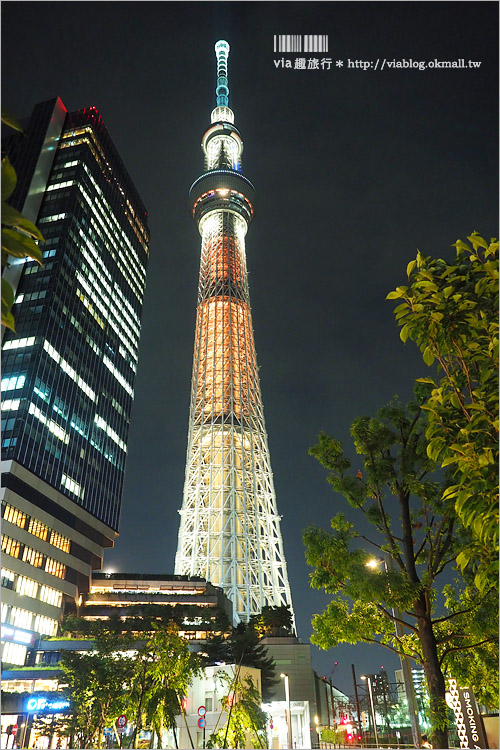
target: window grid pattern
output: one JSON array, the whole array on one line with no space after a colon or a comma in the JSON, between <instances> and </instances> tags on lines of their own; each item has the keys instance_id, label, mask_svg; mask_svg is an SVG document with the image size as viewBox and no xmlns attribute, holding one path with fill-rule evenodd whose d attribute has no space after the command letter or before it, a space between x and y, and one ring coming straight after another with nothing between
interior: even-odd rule
<instances>
[{"instance_id":1,"label":"window grid pattern","mask_svg":"<svg viewBox=\"0 0 500 750\"><path fill-rule=\"evenodd\" d=\"M4 642L2 650L2 664L10 664L24 666L28 647L10 642Z\"/></svg>"},{"instance_id":2,"label":"window grid pattern","mask_svg":"<svg viewBox=\"0 0 500 750\"><path fill-rule=\"evenodd\" d=\"M3 553L15 558L20 558L25 562L37 568L43 568L46 572L59 578L64 579L66 574L66 565L48 556L33 548L23 544L11 538L4 534L1 535L1 549Z\"/></svg>"},{"instance_id":3,"label":"window grid pattern","mask_svg":"<svg viewBox=\"0 0 500 750\"><path fill-rule=\"evenodd\" d=\"M13 506L2 502L2 518L7 521L21 528L25 528L26 521L28 517L27 515Z\"/></svg>"},{"instance_id":4,"label":"window grid pattern","mask_svg":"<svg viewBox=\"0 0 500 750\"><path fill-rule=\"evenodd\" d=\"M28 577L17 574L10 570L2 567L1 580L1 586L6 589L13 590L25 596L40 600L40 601L60 608L62 604L62 592L44 584L40 584L36 581Z\"/></svg>"},{"instance_id":5,"label":"window grid pattern","mask_svg":"<svg viewBox=\"0 0 500 750\"><path fill-rule=\"evenodd\" d=\"M71 545L70 539L62 534L51 529L39 520L29 516L6 502L2 501L2 518L16 525L37 537L49 542L52 545L65 552L70 553Z\"/></svg>"},{"instance_id":6,"label":"window grid pattern","mask_svg":"<svg viewBox=\"0 0 500 750\"><path fill-rule=\"evenodd\" d=\"M11 390L24 388L18 410L3 425L2 458L15 459L112 528L118 528L129 425L137 360L149 240L146 212L95 109L68 114L37 220L46 239L43 245L44 267L28 261L24 264L15 304L17 337L7 331L3 347L3 376Z\"/></svg>"}]
</instances>

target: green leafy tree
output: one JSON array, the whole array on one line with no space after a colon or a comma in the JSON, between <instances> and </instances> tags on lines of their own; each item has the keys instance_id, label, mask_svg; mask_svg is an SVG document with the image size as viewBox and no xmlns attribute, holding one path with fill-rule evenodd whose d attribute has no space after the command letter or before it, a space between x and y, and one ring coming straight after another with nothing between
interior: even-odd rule
<instances>
[{"instance_id":1,"label":"green leafy tree","mask_svg":"<svg viewBox=\"0 0 500 750\"><path fill-rule=\"evenodd\" d=\"M263 700L267 702L272 698L274 686L279 682L275 678L275 669L274 660L268 654L266 647L260 643L261 638L270 632L272 627L271 622L287 623L291 621L291 616L288 608L265 607L263 610L264 614L252 617L249 623L239 623L232 631L229 637L217 635L207 639L204 647L205 655L202 659L207 666L221 663L241 665L260 669ZM272 610L285 610L277 613ZM264 616L268 624L264 624Z\"/></svg>"},{"instance_id":2,"label":"green leafy tree","mask_svg":"<svg viewBox=\"0 0 500 750\"><path fill-rule=\"evenodd\" d=\"M238 669L234 678L221 670L216 677L226 686L226 691L221 700L222 706L227 715L227 724L212 734L207 743L207 748L268 748L266 727L267 715L261 710L261 696L250 675L240 678Z\"/></svg>"},{"instance_id":3,"label":"green leafy tree","mask_svg":"<svg viewBox=\"0 0 500 750\"><path fill-rule=\"evenodd\" d=\"M293 620L289 605L285 606L275 606L265 605L259 615L255 615L250 618L250 622L260 637L268 635L275 636L286 636L293 635Z\"/></svg>"},{"instance_id":4,"label":"green leafy tree","mask_svg":"<svg viewBox=\"0 0 500 750\"><path fill-rule=\"evenodd\" d=\"M42 264L42 253L35 240L43 242L44 238L36 226L28 220L16 209L7 202L16 187L17 179L16 173L7 156L3 156L1 163L1 199L2 227L1 231L2 243L1 263L2 273L1 324L15 331L14 319L11 310L14 303L14 292L12 287L4 277L4 272L9 263L9 257L23 258L27 256ZM22 128L15 118L8 112L2 108L1 120L3 124L21 132Z\"/></svg>"},{"instance_id":5,"label":"green leafy tree","mask_svg":"<svg viewBox=\"0 0 500 750\"><path fill-rule=\"evenodd\" d=\"M195 676L202 673L200 658L190 651L187 643L179 634L178 626L171 622L166 628L153 624L153 635L139 652L133 677L130 695L130 701L135 719L135 727L132 745L136 748L138 735L142 727L147 723L153 726L160 739L164 728L173 728L175 734L176 716L182 713L192 746L194 747L187 723L183 701Z\"/></svg>"},{"instance_id":6,"label":"green leafy tree","mask_svg":"<svg viewBox=\"0 0 500 750\"><path fill-rule=\"evenodd\" d=\"M363 469L354 472L340 442L322 432L318 444L309 450L328 471L327 481L360 513L360 532L340 513L331 520L332 532L310 526L304 533L307 562L314 567L310 584L315 588L323 588L334 597L324 612L313 618L314 634L311 641L325 650L340 643L377 643L398 654L405 654L423 665L430 698L430 716L435 747L447 747L447 727L444 672L447 655L470 650L489 639L469 633L468 624L474 608L479 609L479 600L467 606L452 607L450 598L445 615L438 614L439 575L454 563L463 546L462 532L453 505L442 499L446 481L432 473L436 464L427 456L426 413L417 402L409 404L405 408L396 400L380 410L375 418L361 417L353 423L351 431L357 453L362 456ZM365 547L383 553L386 564L368 568L374 557ZM375 532L369 536L362 533L368 523Z\"/></svg>"},{"instance_id":7,"label":"green leafy tree","mask_svg":"<svg viewBox=\"0 0 500 750\"><path fill-rule=\"evenodd\" d=\"M134 672L134 660L125 654L132 644L129 638L107 630L100 623L95 625L93 636L93 652L64 651L61 656L61 667L68 685L67 692L73 708L73 717L71 728L78 740L80 747L102 746L104 728L113 724L116 719L125 710L127 691Z\"/></svg>"},{"instance_id":8,"label":"green leafy tree","mask_svg":"<svg viewBox=\"0 0 500 750\"><path fill-rule=\"evenodd\" d=\"M460 579L453 586L449 585L444 588L447 609L451 612L463 612L459 619L461 627L469 634L469 638L475 641L476 646L465 653L456 643L448 649L443 660L443 664L449 674L457 680L460 685L472 687L478 702L485 705L491 710L499 708L499 673L498 669L499 657L498 643L499 621L498 599L496 591L492 588L480 597L471 580L467 583ZM440 623L440 638L444 641L449 635L452 642L456 629L454 619Z\"/></svg>"},{"instance_id":9,"label":"green leafy tree","mask_svg":"<svg viewBox=\"0 0 500 750\"><path fill-rule=\"evenodd\" d=\"M469 565L475 572L475 583L481 592L492 586L498 589L499 516L498 502L498 243L494 238L488 242L475 232L468 237L470 245L459 239L454 245L457 254L453 263L420 254L407 266L408 286L400 286L386 298L402 300L394 312L401 329L400 336L403 341L410 339L418 345L428 366L437 365L437 376L420 379L433 387L425 407L429 414L427 432L429 456L443 466L454 467L454 483L445 489L445 498L455 503L456 510L463 524L472 530L472 540L457 558L462 569Z\"/></svg>"}]
</instances>

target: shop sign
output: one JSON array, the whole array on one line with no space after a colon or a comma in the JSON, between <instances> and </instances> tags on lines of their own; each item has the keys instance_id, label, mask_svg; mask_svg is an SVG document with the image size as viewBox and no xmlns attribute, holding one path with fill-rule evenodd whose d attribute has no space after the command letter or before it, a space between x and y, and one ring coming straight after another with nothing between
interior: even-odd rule
<instances>
[{"instance_id":1,"label":"shop sign","mask_svg":"<svg viewBox=\"0 0 500 750\"><path fill-rule=\"evenodd\" d=\"M16 628L9 625L1 624L1 636L2 640L16 643L32 647L35 643L38 637L37 633Z\"/></svg>"},{"instance_id":2,"label":"shop sign","mask_svg":"<svg viewBox=\"0 0 500 750\"><path fill-rule=\"evenodd\" d=\"M25 709L27 712L40 713L58 713L66 711L70 708L70 702L66 699L49 699L42 697L34 697L27 700Z\"/></svg>"},{"instance_id":3,"label":"shop sign","mask_svg":"<svg viewBox=\"0 0 500 750\"><path fill-rule=\"evenodd\" d=\"M446 693L446 701L449 707L454 711L457 729L461 748L475 748L479 749L488 747L484 731L481 717L478 710L473 691L471 688L458 688L456 680L448 679L450 691Z\"/></svg>"}]
</instances>

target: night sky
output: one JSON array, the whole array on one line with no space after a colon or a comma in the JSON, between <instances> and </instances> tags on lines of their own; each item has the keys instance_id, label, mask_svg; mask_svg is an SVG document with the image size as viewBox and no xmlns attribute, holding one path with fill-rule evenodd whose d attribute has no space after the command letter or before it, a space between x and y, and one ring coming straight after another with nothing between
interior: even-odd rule
<instances>
[{"instance_id":1,"label":"night sky","mask_svg":"<svg viewBox=\"0 0 500 750\"><path fill-rule=\"evenodd\" d=\"M476 230L488 238L497 234L498 3L494 2L268 2L8 2L2 3L3 29L2 103L21 119L38 103L59 95L69 110L96 105L147 208L152 240L119 541L105 559L105 571L173 572L184 477L200 246L200 239L188 209L187 190L202 170L201 140L214 106L215 67L214 42L223 37L232 46L229 58L230 104L244 140L243 172L257 186L257 214L247 236L247 257L255 339L277 500L299 635L305 642L311 634L311 615L322 610L328 597L310 589L301 536L309 522L327 527L333 514L350 507L326 485L324 469L307 452L322 429L343 440L356 460L349 436L350 423L359 415L371 415L395 394L410 398L414 379L427 371L414 344L402 345L387 293L406 280L406 266L419 249L425 254L452 257L451 243ZM337 687L352 693L351 661L360 674L399 666L383 647L343 646L325 653L313 648L315 666L321 675L332 675ZM331 70L275 68L274 60L326 56L273 53L274 34L328 34ZM479 70L381 68L383 61L480 60ZM379 61L378 70L348 67L348 60Z\"/></svg>"}]
</instances>

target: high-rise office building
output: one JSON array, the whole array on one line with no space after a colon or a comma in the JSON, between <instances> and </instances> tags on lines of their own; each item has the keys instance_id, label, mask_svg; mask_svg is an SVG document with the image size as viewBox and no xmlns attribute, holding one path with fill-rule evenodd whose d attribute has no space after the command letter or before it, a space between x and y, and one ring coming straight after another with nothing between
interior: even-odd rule
<instances>
[{"instance_id":1,"label":"high-rise office building","mask_svg":"<svg viewBox=\"0 0 500 750\"><path fill-rule=\"evenodd\" d=\"M211 115L211 125L203 136L202 147L205 158L205 171L190 188L192 210L202 241L185 485L175 567L176 574L200 575L223 589L233 603L234 613L239 620L246 620L267 605L275 606L292 605L267 441L252 326L245 253L245 235L254 214L255 189L241 171L242 140L230 108L227 69L229 43L220 40L215 46L217 61L216 106Z\"/></svg>"},{"instance_id":2,"label":"high-rise office building","mask_svg":"<svg viewBox=\"0 0 500 750\"><path fill-rule=\"evenodd\" d=\"M64 596L73 598L86 588L91 569L100 567L104 547L111 547L118 530L131 408L133 400L149 241L146 210L95 107L68 113L59 98L36 106L23 134L10 135L3 145L19 177L11 203L37 224L43 235L43 265L23 258L6 270L16 290L13 310L17 332L5 331L2 346L2 587L2 619L9 644L1 660L18 664L22 653L13 644L30 643L30 633L54 635Z\"/></svg>"}]
</instances>

